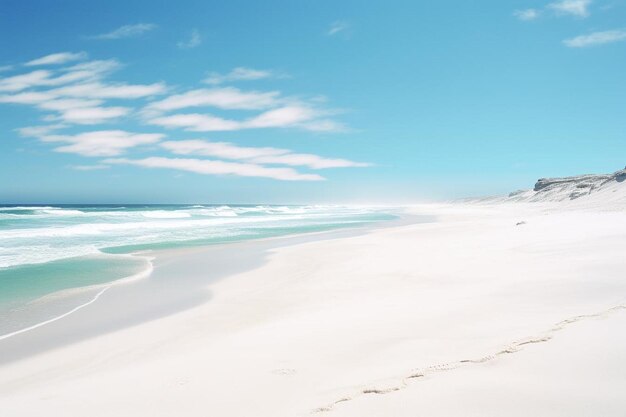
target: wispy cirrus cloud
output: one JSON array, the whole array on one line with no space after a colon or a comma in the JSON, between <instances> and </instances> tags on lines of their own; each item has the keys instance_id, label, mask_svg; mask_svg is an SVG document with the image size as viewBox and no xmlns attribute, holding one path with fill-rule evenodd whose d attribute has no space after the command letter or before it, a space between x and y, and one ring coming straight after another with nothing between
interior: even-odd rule
<instances>
[{"instance_id":1,"label":"wispy cirrus cloud","mask_svg":"<svg viewBox=\"0 0 626 417\"><path fill-rule=\"evenodd\" d=\"M548 4L548 8L554 11L559 15L568 15L583 18L590 16L589 7L593 0L561 0Z\"/></svg>"},{"instance_id":2,"label":"wispy cirrus cloud","mask_svg":"<svg viewBox=\"0 0 626 417\"><path fill-rule=\"evenodd\" d=\"M152 102L144 108L143 113L147 123L168 128L181 128L191 131L229 131L258 128L277 128L294 127L314 131L336 131L345 130L344 126L328 117L335 112L321 109L319 100L311 99L307 101L300 98L283 97L279 91L245 91L232 87L192 90L187 92L170 96L162 100ZM239 110L262 111L256 115L241 119L228 118L209 113L190 113L164 114L164 113L193 107L211 107L223 110Z\"/></svg>"},{"instance_id":3,"label":"wispy cirrus cloud","mask_svg":"<svg viewBox=\"0 0 626 417\"><path fill-rule=\"evenodd\" d=\"M78 63L68 67L62 69L65 71L70 72L87 72L91 74L94 78L99 77L103 77L109 74L122 68L124 66L116 59L106 59L104 60L91 60L86 62Z\"/></svg>"},{"instance_id":4,"label":"wispy cirrus cloud","mask_svg":"<svg viewBox=\"0 0 626 417\"><path fill-rule=\"evenodd\" d=\"M294 167L310 170L363 167L370 164L338 158L330 158L308 153L298 153L283 148L240 146L230 142L192 141L167 141L160 145L166 135L162 133L136 133L118 129L108 129L98 126L117 122L121 118L135 117L142 123L163 128L193 131L231 131L249 129L294 128L313 131L337 131L345 128L333 118L338 112L323 108L327 102L316 97L309 98L284 96L280 91L244 90L232 87L197 88L156 99L172 89L162 81L148 84L130 84L119 81L111 82L106 78L123 66L116 60L94 60L76 63L83 55L61 52L29 61L27 67L42 65L57 66L51 68L26 70L21 66L23 72L0 79L0 104L29 105L43 112L42 120L47 124L16 129L22 137L33 137L51 146L54 152L70 153L92 158L110 158L95 164L74 165L69 168L83 171L101 169L121 164L150 168L161 168L205 174L268 178L292 181L319 181L325 178L315 173L297 171ZM215 85L230 81L259 79L277 75L273 73L241 67L213 80ZM166 158L159 155L141 159L119 158L139 147L148 152L168 152L189 158ZM187 113L174 113L186 109L219 109L219 116L209 112Z\"/></svg>"},{"instance_id":5,"label":"wispy cirrus cloud","mask_svg":"<svg viewBox=\"0 0 626 417\"><path fill-rule=\"evenodd\" d=\"M626 40L626 30L611 30L607 31L594 32L586 35L575 36L577 37L564 40L563 43L567 46L573 48L580 48L596 46Z\"/></svg>"},{"instance_id":6,"label":"wispy cirrus cloud","mask_svg":"<svg viewBox=\"0 0 626 417\"><path fill-rule=\"evenodd\" d=\"M51 103L57 100L58 96L44 92L22 92L14 94L6 95L0 95L0 103L21 104L40 106L45 104L49 102Z\"/></svg>"},{"instance_id":7,"label":"wispy cirrus cloud","mask_svg":"<svg viewBox=\"0 0 626 417\"><path fill-rule=\"evenodd\" d=\"M586 18L590 16L590 7L594 0L558 0L548 4L542 9L528 9L515 11L514 14L519 20L535 20L542 14L551 12L557 16L571 16L579 18ZM564 45L571 48L583 48L595 46L622 41L626 39L626 30L622 29L598 31L584 35L576 36L562 41Z\"/></svg>"},{"instance_id":8,"label":"wispy cirrus cloud","mask_svg":"<svg viewBox=\"0 0 626 417\"><path fill-rule=\"evenodd\" d=\"M115 106L112 107L102 106L104 100L77 98L63 98L53 94L32 92L28 92L6 96L0 96L0 103L7 103L32 105L44 111L52 111L57 113L57 115L51 116L47 116L45 120L52 121L54 120L68 123L81 124L96 124L110 121L129 114L131 109L127 107Z\"/></svg>"},{"instance_id":9,"label":"wispy cirrus cloud","mask_svg":"<svg viewBox=\"0 0 626 417\"><path fill-rule=\"evenodd\" d=\"M92 157L108 157L122 155L127 149L143 145L154 144L162 139L165 135L159 134L133 133L121 130L110 130L106 131L95 131L82 133L74 135L44 135L37 138L43 142L56 143L65 143L65 145L54 148L55 152L72 153Z\"/></svg>"},{"instance_id":10,"label":"wispy cirrus cloud","mask_svg":"<svg viewBox=\"0 0 626 417\"><path fill-rule=\"evenodd\" d=\"M250 128L284 127L292 126L314 119L318 116L318 111L312 108L298 105L290 105L267 111L256 116L246 121L242 122L245 127Z\"/></svg>"},{"instance_id":11,"label":"wispy cirrus cloud","mask_svg":"<svg viewBox=\"0 0 626 417\"><path fill-rule=\"evenodd\" d=\"M181 49L191 49L200 46L202 43L202 37L200 33L197 29L192 29L192 30L188 38L177 43L177 47Z\"/></svg>"},{"instance_id":12,"label":"wispy cirrus cloud","mask_svg":"<svg viewBox=\"0 0 626 417\"><path fill-rule=\"evenodd\" d=\"M94 75L85 71L74 71L65 73L57 76L53 76L53 72L46 70L36 70L31 72L4 78L0 78L0 92L15 92L24 90L35 87L49 87L62 85L86 80L91 78Z\"/></svg>"},{"instance_id":13,"label":"wispy cirrus cloud","mask_svg":"<svg viewBox=\"0 0 626 417\"><path fill-rule=\"evenodd\" d=\"M351 26L349 22L344 20L339 20L332 22L330 26L326 32L326 35L330 36L334 36L340 33L340 32L344 32L351 28Z\"/></svg>"},{"instance_id":14,"label":"wispy cirrus cloud","mask_svg":"<svg viewBox=\"0 0 626 417\"><path fill-rule=\"evenodd\" d=\"M23 74L20 74L4 78L0 78L0 92L11 92L20 91L35 86L44 85L49 81L51 73L45 70L36 70L31 72Z\"/></svg>"},{"instance_id":15,"label":"wispy cirrus cloud","mask_svg":"<svg viewBox=\"0 0 626 417\"><path fill-rule=\"evenodd\" d=\"M98 106L102 104L102 100L77 99L73 98L57 98L43 101L37 104L41 108L47 110L63 111L71 109L82 108L89 108Z\"/></svg>"},{"instance_id":16,"label":"wispy cirrus cloud","mask_svg":"<svg viewBox=\"0 0 626 417\"><path fill-rule=\"evenodd\" d=\"M105 100L114 99L128 100L149 97L165 93L168 87L163 83L143 84L106 83L104 78L122 66L115 60L101 60L81 63L53 70L37 70L0 79L0 103L31 105L46 112L56 112L56 115L47 115L44 120L59 121L72 124L94 124L110 122L131 113L132 109L125 106L105 106ZM44 59L49 62L48 57L54 57L55 62L62 53L49 55Z\"/></svg>"},{"instance_id":17,"label":"wispy cirrus cloud","mask_svg":"<svg viewBox=\"0 0 626 417\"><path fill-rule=\"evenodd\" d=\"M63 122L84 125L92 125L104 123L128 115L131 111L131 109L127 107L115 106L99 106L94 107L76 107L67 109L61 111L59 116L55 118L51 118L51 120L59 120Z\"/></svg>"},{"instance_id":18,"label":"wispy cirrus cloud","mask_svg":"<svg viewBox=\"0 0 626 417\"><path fill-rule=\"evenodd\" d=\"M4 78L0 78L0 92L15 92L37 87L50 87L73 83L98 80L119 67L119 63L114 60L108 60L104 61L92 61L62 68L57 71L41 69Z\"/></svg>"},{"instance_id":19,"label":"wispy cirrus cloud","mask_svg":"<svg viewBox=\"0 0 626 417\"><path fill-rule=\"evenodd\" d=\"M275 164L293 166L304 166L315 169L358 167L365 167L370 166L370 164L335 158L325 158L314 154L296 153L286 149L267 147L246 147L238 146L228 142L214 142L202 140L183 140L179 141L165 141L160 144L161 147L173 153L181 155L190 155L215 157L225 159L242 160L258 164Z\"/></svg>"},{"instance_id":20,"label":"wispy cirrus cloud","mask_svg":"<svg viewBox=\"0 0 626 417\"><path fill-rule=\"evenodd\" d=\"M49 125L33 126L18 128L16 130L21 136L26 137L35 137L35 138L47 135L54 131L67 127L67 125L61 124L51 124Z\"/></svg>"},{"instance_id":21,"label":"wispy cirrus cloud","mask_svg":"<svg viewBox=\"0 0 626 417\"><path fill-rule=\"evenodd\" d=\"M326 179L318 174L301 173L291 168L277 167L268 167L251 163L229 162L216 160L185 158L149 157L141 159L133 159L121 158L105 159L102 163L109 164L119 164L132 165L147 168L164 168L209 175L230 175L248 177L257 177L268 178L287 181L318 181Z\"/></svg>"},{"instance_id":22,"label":"wispy cirrus cloud","mask_svg":"<svg viewBox=\"0 0 626 417\"><path fill-rule=\"evenodd\" d=\"M184 93L170 96L162 100L150 103L147 107L148 110L166 111L177 110L192 107L213 107L230 110L256 110L263 109L277 105L279 102L280 93L275 91L265 92L251 91L245 92L233 87L227 87L223 88L203 89L192 90Z\"/></svg>"},{"instance_id":23,"label":"wispy cirrus cloud","mask_svg":"<svg viewBox=\"0 0 626 417\"><path fill-rule=\"evenodd\" d=\"M518 19L524 21L528 21L535 20L540 17L540 11L536 9L532 8L528 8L530 9L517 10L513 13Z\"/></svg>"},{"instance_id":24,"label":"wispy cirrus cloud","mask_svg":"<svg viewBox=\"0 0 626 417\"><path fill-rule=\"evenodd\" d=\"M590 14L590 5L592 4L592 0L558 0L539 8L532 8L516 10L512 14L521 21L533 21L546 14L550 14L558 16L572 16L580 18L587 18Z\"/></svg>"},{"instance_id":25,"label":"wispy cirrus cloud","mask_svg":"<svg viewBox=\"0 0 626 417\"><path fill-rule=\"evenodd\" d=\"M225 74L221 74L217 72L210 72L204 82L208 84L216 85L228 82L241 81L249 81L277 77L284 78L285 74L276 74L275 72L267 70L261 70L243 67L237 67Z\"/></svg>"},{"instance_id":26,"label":"wispy cirrus cloud","mask_svg":"<svg viewBox=\"0 0 626 417\"><path fill-rule=\"evenodd\" d=\"M299 105L289 105L279 108L268 110L256 116L242 120L227 119L208 114L193 113L189 114L177 114L152 118L148 120L148 123L168 128L182 128L189 131L203 132L214 131L230 131L247 129L270 128L298 128L315 131L326 131L341 130L342 126L334 121L322 118L325 113L310 107Z\"/></svg>"},{"instance_id":27,"label":"wispy cirrus cloud","mask_svg":"<svg viewBox=\"0 0 626 417\"><path fill-rule=\"evenodd\" d=\"M42 109L58 112L58 116L48 116L47 120L56 120L64 123L73 124L90 125L103 123L128 115L132 109L127 107L115 106L111 107L105 106L101 106L103 100L66 98L61 98L40 102L37 106Z\"/></svg>"},{"instance_id":28,"label":"wispy cirrus cloud","mask_svg":"<svg viewBox=\"0 0 626 417\"><path fill-rule=\"evenodd\" d=\"M258 157L282 155L290 152L287 150L269 147L241 147L228 142L216 142L196 139L192 140L166 141L161 143L160 146L165 149L176 154L185 155L191 155L208 156L229 159L253 159Z\"/></svg>"},{"instance_id":29,"label":"wispy cirrus cloud","mask_svg":"<svg viewBox=\"0 0 626 417\"><path fill-rule=\"evenodd\" d=\"M193 113L191 114L178 114L153 118L146 121L150 124L167 128L182 128L189 131L232 131L242 129L237 121L225 119L215 116L204 114Z\"/></svg>"},{"instance_id":30,"label":"wispy cirrus cloud","mask_svg":"<svg viewBox=\"0 0 626 417\"><path fill-rule=\"evenodd\" d=\"M94 165L72 165L68 167L72 169L80 171L92 171L99 170L108 169L112 168L108 165L100 164L96 164Z\"/></svg>"},{"instance_id":31,"label":"wispy cirrus cloud","mask_svg":"<svg viewBox=\"0 0 626 417\"><path fill-rule=\"evenodd\" d=\"M74 61L83 60L87 58L87 54L84 52L73 53L71 52L61 52L47 55L43 57L29 61L23 65L28 66L56 65L63 64Z\"/></svg>"},{"instance_id":32,"label":"wispy cirrus cloud","mask_svg":"<svg viewBox=\"0 0 626 417\"><path fill-rule=\"evenodd\" d=\"M108 32L96 35L90 36L89 39L104 40L113 40L126 38L137 37L142 35L159 27L155 24L149 23L139 23L137 24L133 24L125 25Z\"/></svg>"},{"instance_id":33,"label":"wispy cirrus cloud","mask_svg":"<svg viewBox=\"0 0 626 417\"><path fill-rule=\"evenodd\" d=\"M97 82L92 83L78 84L55 89L50 93L63 96L90 98L111 99L132 99L148 97L162 94L167 91L167 86L162 82L151 84L126 84L122 83L108 84Z\"/></svg>"}]
</instances>

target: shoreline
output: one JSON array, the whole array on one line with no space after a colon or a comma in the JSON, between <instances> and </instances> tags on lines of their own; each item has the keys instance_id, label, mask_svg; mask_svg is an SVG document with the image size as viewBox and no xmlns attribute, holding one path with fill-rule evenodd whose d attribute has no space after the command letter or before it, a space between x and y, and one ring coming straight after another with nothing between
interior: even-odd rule
<instances>
[{"instance_id":1,"label":"shoreline","mask_svg":"<svg viewBox=\"0 0 626 417\"><path fill-rule=\"evenodd\" d=\"M246 260L250 269L260 265L259 260L265 258L267 252L273 249L294 244L355 236L361 235L380 228L397 227L421 220L433 220L428 216L406 214L394 208L395 219L329 230L298 233L214 244L182 246L172 248L143 250L111 255L118 257L132 257L144 259L147 263L145 269L135 274L107 282L53 292L30 302L35 303L49 297L67 298L67 310L23 328L0 334L0 366L15 360L23 359L33 354L38 354L63 344L53 343L49 345L45 342L22 342L39 348L26 353L23 349L6 348L3 344L9 339L63 319L97 301L101 295L110 290L123 291L126 286L149 278L155 271L155 262L160 264L161 260L201 253L236 251L239 244L246 247L246 256L256 258ZM79 334L75 335L69 343L97 336L148 321L155 320L196 306L198 304L190 304L164 313L159 311L152 317L147 316L138 321L128 317L126 326L123 322L100 333L91 331L83 337ZM214 271L214 275L206 280L206 286L220 279L227 279L230 273L223 271ZM136 291L151 291L148 287ZM208 298L203 302L209 302Z\"/></svg>"},{"instance_id":2,"label":"shoreline","mask_svg":"<svg viewBox=\"0 0 626 417\"><path fill-rule=\"evenodd\" d=\"M76 295L84 295L90 292L97 291L95 295L88 301L72 308L70 310L48 319L36 323L27 327L23 328L4 334L0 334L0 341L13 337L26 332L31 331L64 318L80 310L97 301L100 296L115 285L123 285L131 282L149 277L154 269L152 262L153 258L142 256L141 258L145 259L147 268L132 275L121 278L110 282L63 290L54 292L34 300L26 304L38 303L49 298L69 298Z\"/></svg>"},{"instance_id":3,"label":"shoreline","mask_svg":"<svg viewBox=\"0 0 626 417\"><path fill-rule=\"evenodd\" d=\"M117 254L113 255L103 254L101 255L89 255L88 260L112 258L117 262L120 258L130 260L134 262L139 261L143 262L143 267L135 272L112 280L75 287L70 287L50 292L46 294L23 302L1 312L0 316L4 321L0 335L0 340L6 339L15 335L40 327L44 324L55 321L77 310L77 308L93 301L85 302L84 297L91 297L96 292L106 291L111 286L120 285L148 277L153 271L152 257L146 255L124 254ZM20 328L12 329L11 323L20 319L27 324ZM15 314L18 317L10 317Z\"/></svg>"}]
</instances>

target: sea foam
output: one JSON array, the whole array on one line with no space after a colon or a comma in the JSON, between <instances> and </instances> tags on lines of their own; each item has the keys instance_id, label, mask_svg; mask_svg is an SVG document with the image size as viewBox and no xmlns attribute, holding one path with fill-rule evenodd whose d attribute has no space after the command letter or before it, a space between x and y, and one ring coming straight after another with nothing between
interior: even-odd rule
<instances>
[{"instance_id":1,"label":"sea foam","mask_svg":"<svg viewBox=\"0 0 626 417\"><path fill-rule=\"evenodd\" d=\"M127 247L131 249L211 243L284 234L327 229L386 219L385 214L377 209L358 207L324 206L220 205L197 205L112 206L46 206L6 206L0 208L0 269L29 264L39 264L62 259L96 254L112 248Z\"/></svg>"}]
</instances>

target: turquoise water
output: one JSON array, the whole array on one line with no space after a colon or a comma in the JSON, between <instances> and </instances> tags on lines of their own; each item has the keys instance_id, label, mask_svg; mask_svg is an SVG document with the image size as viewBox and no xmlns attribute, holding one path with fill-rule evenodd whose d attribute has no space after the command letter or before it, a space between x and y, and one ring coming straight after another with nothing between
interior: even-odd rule
<instances>
[{"instance_id":1,"label":"turquoise water","mask_svg":"<svg viewBox=\"0 0 626 417\"><path fill-rule=\"evenodd\" d=\"M124 255L135 251L221 243L357 226L396 218L381 209L361 207L318 206L201 205L90 205L12 206L0 206L0 316L6 311L21 308L34 300L58 291L107 283L139 273L150 266L146 258Z\"/></svg>"},{"instance_id":2,"label":"turquoise water","mask_svg":"<svg viewBox=\"0 0 626 417\"><path fill-rule=\"evenodd\" d=\"M64 259L41 264L30 264L17 267L0 269L0 312L19 307L29 302L55 292L63 290L107 283L125 277L130 277L146 269L149 265L147 259L139 257L124 257L88 255L84 257Z\"/></svg>"}]
</instances>

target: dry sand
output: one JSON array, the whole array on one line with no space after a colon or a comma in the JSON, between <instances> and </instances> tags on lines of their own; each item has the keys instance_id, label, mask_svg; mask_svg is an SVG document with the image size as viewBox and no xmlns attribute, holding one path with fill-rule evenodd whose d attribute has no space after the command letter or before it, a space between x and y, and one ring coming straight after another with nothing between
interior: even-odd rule
<instances>
[{"instance_id":1,"label":"dry sand","mask_svg":"<svg viewBox=\"0 0 626 417\"><path fill-rule=\"evenodd\" d=\"M407 210L415 214L437 214L437 221L377 229L364 234L271 247L266 260L245 261L245 246L231 245L221 252L232 268L223 280L193 281L198 295L191 308L172 308L158 319L132 320L123 326L107 326L107 308L114 317L132 317L133 311L128 289L121 286L62 322L11 339L13 356L0 367L0 408L2 416L299 416L310 415L367 416L623 416L626 409L626 340L626 212L620 209L604 210L564 209L544 204L455 205L418 205ZM210 248L157 254L154 275L147 279L189 285L185 278L211 269ZM168 291L138 292L157 305L168 302ZM40 350L28 346L37 342L36 334L57 341ZM72 326L90 337L62 333ZM86 329L104 325L108 331L89 333ZM251 268L231 266L241 257ZM22 346L31 353L22 357L13 353Z\"/></svg>"}]
</instances>

